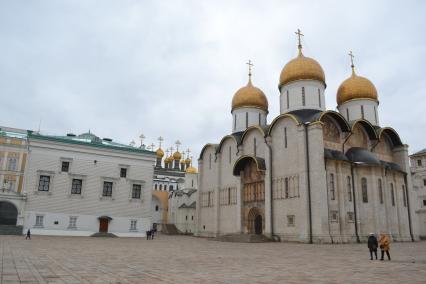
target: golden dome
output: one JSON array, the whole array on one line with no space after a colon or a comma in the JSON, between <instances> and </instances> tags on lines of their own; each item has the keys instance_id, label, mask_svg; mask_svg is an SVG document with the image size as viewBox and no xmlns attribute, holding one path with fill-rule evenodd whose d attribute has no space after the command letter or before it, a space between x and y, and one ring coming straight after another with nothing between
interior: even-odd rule
<instances>
[{"instance_id":1,"label":"golden dome","mask_svg":"<svg viewBox=\"0 0 426 284\"><path fill-rule=\"evenodd\" d=\"M168 156L170 157L165 158L164 162L167 163L171 163L173 160L172 156Z\"/></svg>"},{"instance_id":2,"label":"golden dome","mask_svg":"<svg viewBox=\"0 0 426 284\"><path fill-rule=\"evenodd\" d=\"M347 101L354 99L367 99L378 100L377 90L371 81L364 77L356 75L353 68L351 77L347 79L339 86L336 99L338 105L340 105Z\"/></svg>"},{"instance_id":3,"label":"golden dome","mask_svg":"<svg viewBox=\"0 0 426 284\"><path fill-rule=\"evenodd\" d=\"M242 107L254 107L259 108L263 110L268 111L268 101L263 91L256 87L252 85L251 78L251 74L249 74L249 80L246 86L243 87L238 90L233 97L232 102L232 110Z\"/></svg>"},{"instance_id":4,"label":"golden dome","mask_svg":"<svg viewBox=\"0 0 426 284\"><path fill-rule=\"evenodd\" d=\"M188 157L185 161L186 166L187 165L190 165L191 163L191 159Z\"/></svg>"},{"instance_id":5,"label":"golden dome","mask_svg":"<svg viewBox=\"0 0 426 284\"><path fill-rule=\"evenodd\" d=\"M325 75L323 70L320 64L315 60L311 58L304 56L301 50L301 47L299 47L299 52L298 56L287 63L282 70L280 76L279 84L279 88L288 83L299 80L315 80L320 81L325 84Z\"/></svg>"},{"instance_id":6,"label":"golden dome","mask_svg":"<svg viewBox=\"0 0 426 284\"><path fill-rule=\"evenodd\" d=\"M182 154L180 152L176 151L173 155L173 159L176 160L180 160L182 158Z\"/></svg>"},{"instance_id":7,"label":"golden dome","mask_svg":"<svg viewBox=\"0 0 426 284\"><path fill-rule=\"evenodd\" d=\"M156 151L157 158L162 158L164 155L164 151L160 148L159 147Z\"/></svg>"},{"instance_id":8,"label":"golden dome","mask_svg":"<svg viewBox=\"0 0 426 284\"><path fill-rule=\"evenodd\" d=\"M186 173L190 173L193 174L197 173L197 169L191 166L186 169Z\"/></svg>"},{"instance_id":9,"label":"golden dome","mask_svg":"<svg viewBox=\"0 0 426 284\"><path fill-rule=\"evenodd\" d=\"M180 162L180 164L185 164L185 159L182 159Z\"/></svg>"}]
</instances>

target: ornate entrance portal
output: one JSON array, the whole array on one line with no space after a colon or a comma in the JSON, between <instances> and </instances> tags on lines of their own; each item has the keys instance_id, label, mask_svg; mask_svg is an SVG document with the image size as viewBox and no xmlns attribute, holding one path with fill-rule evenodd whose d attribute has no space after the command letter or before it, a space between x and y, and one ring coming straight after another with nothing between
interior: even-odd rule
<instances>
[{"instance_id":1,"label":"ornate entrance portal","mask_svg":"<svg viewBox=\"0 0 426 284\"><path fill-rule=\"evenodd\" d=\"M234 174L239 174L241 178L242 190L241 194L243 200L242 207L243 215L242 213L244 232L252 234L263 234L264 230L265 187L264 178L264 160L260 158L248 156L240 158L234 167Z\"/></svg>"}]
</instances>

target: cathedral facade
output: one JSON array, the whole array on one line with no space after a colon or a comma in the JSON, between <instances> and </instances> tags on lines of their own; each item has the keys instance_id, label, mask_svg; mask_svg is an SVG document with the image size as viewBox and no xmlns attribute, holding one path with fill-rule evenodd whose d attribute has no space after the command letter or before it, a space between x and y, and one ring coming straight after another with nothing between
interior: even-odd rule
<instances>
[{"instance_id":1,"label":"cathedral facade","mask_svg":"<svg viewBox=\"0 0 426 284\"><path fill-rule=\"evenodd\" d=\"M198 197L196 235L213 237L230 234L262 234L277 240L324 243L345 243L365 240L369 233L387 233L396 241L410 241L418 238L413 213L415 209L410 204L412 188L407 145L403 144L398 134L393 128L380 126L378 111L379 102L376 88L370 80L356 74L352 61L352 74L338 88L336 98L338 111L326 110L325 95L326 84L324 72L319 63L303 54L299 31L298 56L284 66L279 79L279 94L280 114L268 123L268 101L264 93L252 83L250 67L248 84L237 91L232 100L232 131L216 144L205 144L199 156L199 192Z\"/></svg>"}]
</instances>

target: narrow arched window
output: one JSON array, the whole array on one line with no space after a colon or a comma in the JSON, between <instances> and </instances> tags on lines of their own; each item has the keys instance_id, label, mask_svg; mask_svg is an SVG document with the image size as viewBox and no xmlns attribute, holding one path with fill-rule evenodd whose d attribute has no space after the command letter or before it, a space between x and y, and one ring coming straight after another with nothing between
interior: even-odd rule
<instances>
[{"instance_id":1,"label":"narrow arched window","mask_svg":"<svg viewBox=\"0 0 426 284\"><path fill-rule=\"evenodd\" d=\"M155 183L154 188L156 191L158 187L157 188L157 184L156 185Z\"/></svg>"},{"instance_id":2,"label":"narrow arched window","mask_svg":"<svg viewBox=\"0 0 426 284\"><path fill-rule=\"evenodd\" d=\"M306 105L305 94L305 89L306 88L302 87L302 105L305 106Z\"/></svg>"},{"instance_id":3,"label":"narrow arched window","mask_svg":"<svg viewBox=\"0 0 426 284\"><path fill-rule=\"evenodd\" d=\"M261 113L259 113L258 116L258 124L261 125Z\"/></svg>"},{"instance_id":4,"label":"narrow arched window","mask_svg":"<svg viewBox=\"0 0 426 284\"><path fill-rule=\"evenodd\" d=\"M366 178L362 178L361 181L362 196L362 200L364 203L368 203L368 199L367 184L367 180Z\"/></svg>"},{"instance_id":5,"label":"narrow arched window","mask_svg":"<svg viewBox=\"0 0 426 284\"><path fill-rule=\"evenodd\" d=\"M248 126L248 112L246 112L246 129Z\"/></svg>"},{"instance_id":6,"label":"narrow arched window","mask_svg":"<svg viewBox=\"0 0 426 284\"><path fill-rule=\"evenodd\" d=\"M287 89L286 95L287 105L287 110L289 107L289 92Z\"/></svg>"},{"instance_id":7,"label":"narrow arched window","mask_svg":"<svg viewBox=\"0 0 426 284\"><path fill-rule=\"evenodd\" d=\"M374 106L374 110L375 120L376 125L378 123L377 120L377 113L376 106Z\"/></svg>"},{"instance_id":8,"label":"narrow arched window","mask_svg":"<svg viewBox=\"0 0 426 284\"><path fill-rule=\"evenodd\" d=\"M349 110L347 107L346 112L347 119L349 122Z\"/></svg>"},{"instance_id":9,"label":"narrow arched window","mask_svg":"<svg viewBox=\"0 0 426 284\"><path fill-rule=\"evenodd\" d=\"M347 176L347 191L348 201L351 202L352 200L352 190L351 177L349 176Z\"/></svg>"},{"instance_id":10,"label":"narrow arched window","mask_svg":"<svg viewBox=\"0 0 426 284\"><path fill-rule=\"evenodd\" d=\"M229 164L231 164L231 155L232 157L231 152L231 146L229 146Z\"/></svg>"},{"instance_id":11,"label":"narrow arched window","mask_svg":"<svg viewBox=\"0 0 426 284\"><path fill-rule=\"evenodd\" d=\"M288 146L287 141L287 129L285 126L284 131L284 144L285 148L287 148L287 144Z\"/></svg>"},{"instance_id":12,"label":"narrow arched window","mask_svg":"<svg viewBox=\"0 0 426 284\"><path fill-rule=\"evenodd\" d=\"M361 114L363 120L364 118L364 107L365 106L361 105Z\"/></svg>"},{"instance_id":13,"label":"narrow arched window","mask_svg":"<svg viewBox=\"0 0 426 284\"><path fill-rule=\"evenodd\" d=\"M159 188L159 190L162 190L162 185L160 183Z\"/></svg>"},{"instance_id":14,"label":"narrow arched window","mask_svg":"<svg viewBox=\"0 0 426 284\"><path fill-rule=\"evenodd\" d=\"M405 187L406 186L402 185L403 200L403 204L405 208L407 205L407 201L406 197L407 199Z\"/></svg>"},{"instance_id":15,"label":"narrow arched window","mask_svg":"<svg viewBox=\"0 0 426 284\"><path fill-rule=\"evenodd\" d=\"M169 191L172 191L173 190L173 186L171 185L169 185Z\"/></svg>"},{"instance_id":16,"label":"narrow arched window","mask_svg":"<svg viewBox=\"0 0 426 284\"><path fill-rule=\"evenodd\" d=\"M235 113L234 118L234 131L236 128L237 117Z\"/></svg>"},{"instance_id":17,"label":"narrow arched window","mask_svg":"<svg viewBox=\"0 0 426 284\"><path fill-rule=\"evenodd\" d=\"M254 156L256 156L256 149L257 147L256 142L256 138L254 138L253 142L253 146L254 150L253 148Z\"/></svg>"},{"instance_id":18,"label":"narrow arched window","mask_svg":"<svg viewBox=\"0 0 426 284\"><path fill-rule=\"evenodd\" d=\"M319 106L321 109L321 93L319 88L318 90L318 100Z\"/></svg>"},{"instance_id":19,"label":"narrow arched window","mask_svg":"<svg viewBox=\"0 0 426 284\"><path fill-rule=\"evenodd\" d=\"M382 180L380 179L378 179L378 188L379 200L380 204L383 204L384 200L383 195Z\"/></svg>"},{"instance_id":20,"label":"narrow arched window","mask_svg":"<svg viewBox=\"0 0 426 284\"><path fill-rule=\"evenodd\" d=\"M391 200L392 206L395 206L395 199L394 188L393 183L390 184L391 188Z\"/></svg>"},{"instance_id":21,"label":"narrow arched window","mask_svg":"<svg viewBox=\"0 0 426 284\"><path fill-rule=\"evenodd\" d=\"M331 173L330 176L330 198L331 200L335 200L335 187L334 178L334 174Z\"/></svg>"},{"instance_id":22,"label":"narrow arched window","mask_svg":"<svg viewBox=\"0 0 426 284\"><path fill-rule=\"evenodd\" d=\"M213 155L209 154L209 169L211 169L212 156Z\"/></svg>"}]
</instances>

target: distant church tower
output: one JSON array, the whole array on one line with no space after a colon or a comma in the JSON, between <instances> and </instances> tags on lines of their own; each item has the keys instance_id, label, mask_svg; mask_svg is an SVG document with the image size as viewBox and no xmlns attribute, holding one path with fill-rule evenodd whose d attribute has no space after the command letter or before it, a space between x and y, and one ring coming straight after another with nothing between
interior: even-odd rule
<instances>
[{"instance_id":1,"label":"distant church tower","mask_svg":"<svg viewBox=\"0 0 426 284\"><path fill-rule=\"evenodd\" d=\"M286 64L281 72L279 84L280 98L280 112L281 114L300 109L312 109L325 111L325 99L324 92L326 87L324 71L318 62L311 58L304 56L302 52L301 36L303 36L299 29L296 33L298 37L298 56Z\"/></svg>"},{"instance_id":2,"label":"distant church tower","mask_svg":"<svg viewBox=\"0 0 426 284\"><path fill-rule=\"evenodd\" d=\"M352 75L341 84L337 92L337 107L340 113L349 121L354 121L358 119L366 119L373 125L379 126L378 109L379 102L376 88L371 81L364 77L358 76L355 72L352 52L350 52L351 61Z\"/></svg>"},{"instance_id":3,"label":"distant church tower","mask_svg":"<svg viewBox=\"0 0 426 284\"><path fill-rule=\"evenodd\" d=\"M249 79L247 85L239 89L235 94L232 100L232 112L233 118L232 133L246 130L249 127L254 125L261 126L265 126L267 122L268 106L268 101L263 91L253 85L251 79L252 74L251 72L251 68L253 65L250 60L247 64L249 65Z\"/></svg>"}]
</instances>

